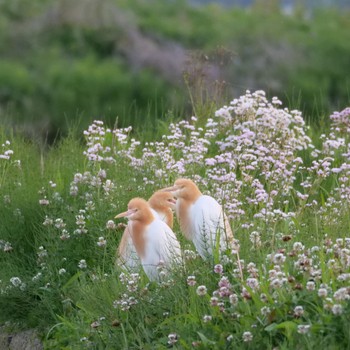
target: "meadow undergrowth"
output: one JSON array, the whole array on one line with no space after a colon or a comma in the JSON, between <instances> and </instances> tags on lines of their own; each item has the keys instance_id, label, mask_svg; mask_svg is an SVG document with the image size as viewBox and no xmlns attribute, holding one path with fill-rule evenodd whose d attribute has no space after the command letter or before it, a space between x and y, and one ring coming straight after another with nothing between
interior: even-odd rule
<instances>
[{"instance_id":1,"label":"meadow undergrowth","mask_svg":"<svg viewBox=\"0 0 350 350\"><path fill-rule=\"evenodd\" d=\"M0 236L0 322L41 328L46 349L237 349L301 349L349 347L350 250L349 217L350 185L350 108L331 114L331 130L324 130L320 141L310 139L312 134L299 111L285 109L277 98L268 101L263 91L248 92L219 109L205 120L194 117L171 123L162 138L151 142L137 139L130 128L111 128L97 120L83 133L87 143L82 145L75 137L68 137L44 155L34 146L15 136L1 133L0 168L1 213ZM161 274L161 283L149 282L143 271L130 273L115 264L117 246L126 224L113 222L114 215L123 210L130 199L137 196L147 199L157 190L173 183L179 176L193 179L203 191L215 197L225 208L239 246L245 281L240 280L236 264L235 252L222 256L220 261L203 261L181 234L178 225L174 228L183 248L184 264L169 275Z\"/></svg>"}]
</instances>

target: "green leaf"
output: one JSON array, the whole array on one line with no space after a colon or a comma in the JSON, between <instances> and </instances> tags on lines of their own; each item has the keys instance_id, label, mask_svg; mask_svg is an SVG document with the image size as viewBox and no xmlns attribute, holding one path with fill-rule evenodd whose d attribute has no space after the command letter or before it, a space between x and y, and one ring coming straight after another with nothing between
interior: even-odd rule
<instances>
[{"instance_id":1,"label":"green leaf","mask_svg":"<svg viewBox=\"0 0 350 350\"><path fill-rule=\"evenodd\" d=\"M79 271L71 277L65 284L62 288L62 290L66 290L81 276L81 272Z\"/></svg>"},{"instance_id":2,"label":"green leaf","mask_svg":"<svg viewBox=\"0 0 350 350\"><path fill-rule=\"evenodd\" d=\"M215 345L216 343L217 342L208 339L203 333L199 332L196 333L199 335L199 336L204 346L205 345Z\"/></svg>"},{"instance_id":3,"label":"green leaf","mask_svg":"<svg viewBox=\"0 0 350 350\"><path fill-rule=\"evenodd\" d=\"M289 340L296 329L297 328L297 324L295 322L291 321L286 321L279 324L273 323L266 327L265 326L265 331L270 332L271 332L275 330L282 330L282 331Z\"/></svg>"}]
</instances>

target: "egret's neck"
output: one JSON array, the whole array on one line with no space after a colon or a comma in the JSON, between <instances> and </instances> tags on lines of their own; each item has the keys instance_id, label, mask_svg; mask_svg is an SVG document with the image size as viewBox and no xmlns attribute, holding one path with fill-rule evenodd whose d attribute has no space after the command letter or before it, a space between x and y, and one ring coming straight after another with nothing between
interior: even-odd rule
<instances>
[{"instance_id":1,"label":"egret's neck","mask_svg":"<svg viewBox=\"0 0 350 350\"><path fill-rule=\"evenodd\" d=\"M181 196L177 199L183 199L183 200L191 203L192 204L196 202L196 201L202 194L198 188L196 187L192 187L194 188L189 189L183 193L181 193Z\"/></svg>"},{"instance_id":2,"label":"egret's neck","mask_svg":"<svg viewBox=\"0 0 350 350\"><path fill-rule=\"evenodd\" d=\"M153 222L154 218L154 217L150 209L147 208L143 208L142 213L142 215L136 219L132 220L131 220L130 224L131 230L130 229L131 236L137 252L140 258L143 258L145 254L146 239L145 234L146 229L147 231L147 226L148 226Z\"/></svg>"},{"instance_id":3,"label":"egret's neck","mask_svg":"<svg viewBox=\"0 0 350 350\"><path fill-rule=\"evenodd\" d=\"M169 207L168 209L164 211L165 221L165 222L172 230L173 226L173 213L171 209Z\"/></svg>"},{"instance_id":4,"label":"egret's neck","mask_svg":"<svg viewBox=\"0 0 350 350\"><path fill-rule=\"evenodd\" d=\"M188 200L184 198L178 198L176 208L177 217L182 231L187 239L191 241L193 233L192 226L192 219L190 215L190 211L192 206L195 202L195 201Z\"/></svg>"}]
</instances>

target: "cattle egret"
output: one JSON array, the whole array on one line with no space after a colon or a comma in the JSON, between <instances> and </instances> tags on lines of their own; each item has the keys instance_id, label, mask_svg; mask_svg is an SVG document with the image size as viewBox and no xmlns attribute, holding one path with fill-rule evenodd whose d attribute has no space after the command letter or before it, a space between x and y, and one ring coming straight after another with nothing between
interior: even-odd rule
<instances>
[{"instance_id":1,"label":"cattle egret","mask_svg":"<svg viewBox=\"0 0 350 350\"><path fill-rule=\"evenodd\" d=\"M171 192L177 199L175 211L182 231L187 239L192 240L196 248L202 259L212 255L217 251L221 252L227 249L233 249L233 234L228 219L223 210L221 205L212 197L207 195L203 195L195 183L188 179L179 179L175 181L174 186L163 189L163 191ZM242 278L242 273L239 258L237 253L239 271Z\"/></svg>"},{"instance_id":2,"label":"cattle egret","mask_svg":"<svg viewBox=\"0 0 350 350\"><path fill-rule=\"evenodd\" d=\"M173 228L173 211L176 207L176 201L173 195L169 192L157 191L149 198L148 202L150 206L155 212L154 214L161 220L165 222L170 228Z\"/></svg>"},{"instance_id":3,"label":"cattle egret","mask_svg":"<svg viewBox=\"0 0 350 350\"><path fill-rule=\"evenodd\" d=\"M163 221L172 229L173 227L173 210L175 210L176 201L171 193L167 192L157 191L149 198L148 202L151 208L153 215L157 218ZM126 227L118 247L118 257L117 264L125 267L130 270L137 270L140 266L140 260L137 253L133 242L131 237L129 233L128 227Z\"/></svg>"},{"instance_id":4,"label":"cattle egret","mask_svg":"<svg viewBox=\"0 0 350 350\"><path fill-rule=\"evenodd\" d=\"M159 276L157 268L161 264L168 268L174 263L181 263L181 252L180 245L175 235L170 227L162 221L154 216L148 202L141 198L133 198L128 204L128 211L118 214L115 218L128 217L128 230L131 237L142 266L146 274L150 280L157 280Z\"/></svg>"}]
</instances>

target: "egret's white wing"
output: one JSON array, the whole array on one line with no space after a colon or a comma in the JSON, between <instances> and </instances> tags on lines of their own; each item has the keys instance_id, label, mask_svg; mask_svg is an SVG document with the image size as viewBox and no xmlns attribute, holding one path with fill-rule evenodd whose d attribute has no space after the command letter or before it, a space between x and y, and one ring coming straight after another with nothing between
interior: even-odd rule
<instances>
[{"instance_id":1,"label":"egret's white wing","mask_svg":"<svg viewBox=\"0 0 350 350\"><path fill-rule=\"evenodd\" d=\"M203 258L213 254L213 250L219 243L220 251L225 250L227 246L228 238L227 236L232 234L226 231L230 228L225 226L225 215L219 203L214 198L204 195L197 200L191 208L191 212L190 214L193 220L193 242L198 252Z\"/></svg>"},{"instance_id":2,"label":"egret's white wing","mask_svg":"<svg viewBox=\"0 0 350 350\"><path fill-rule=\"evenodd\" d=\"M180 245L174 233L163 221L156 219L147 227L146 234L146 253L142 261L143 268L150 279L154 280L158 279L158 273L157 268L162 260L166 267L167 267L181 259L181 252Z\"/></svg>"}]
</instances>

